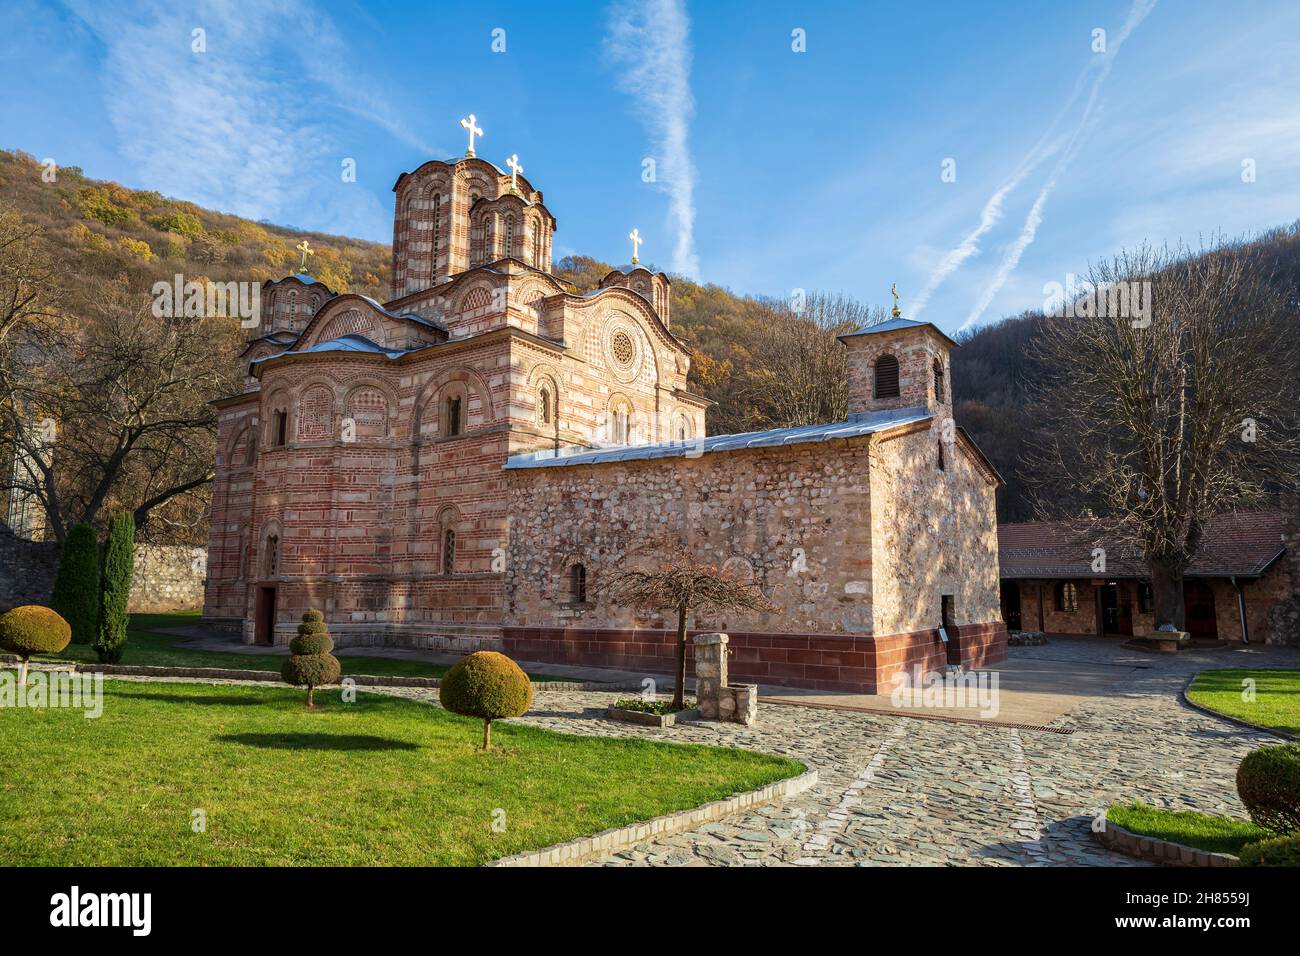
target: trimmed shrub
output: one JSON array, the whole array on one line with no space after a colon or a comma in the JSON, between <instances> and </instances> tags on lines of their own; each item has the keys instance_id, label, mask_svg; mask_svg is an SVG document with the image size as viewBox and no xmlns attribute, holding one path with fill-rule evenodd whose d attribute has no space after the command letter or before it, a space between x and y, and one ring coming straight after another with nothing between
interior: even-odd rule
<instances>
[{"instance_id":1,"label":"trimmed shrub","mask_svg":"<svg viewBox=\"0 0 1300 956\"><path fill-rule=\"evenodd\" d=\"M1289 834L1300 831L1300 743L1262 747L1250 753L1242 760L1237 772L1237 790L1252 819L1257 825L1281 834Z\"/></svg>"},{"instance_id":2,"label":"trimmed shrub","mask_svg":"<svg viewBox=\"0 0 1300 956\"><path fill-rule=\"evenodd\" d=\"M285 682L293 685L307 687L307 708L314 708L314 691L316 687L338 682L341 672L341 664L332 654L333 643L320 611L312 609L304 613L296 635L290 642L291 657L282 665L281 674Z\"/></svg>"},{"instance_id":3,"label":"trimmed shrub","mask_svg":"<svg viewBox=\"0 0 1300 956\"><path fill-rule=\"evenodd\" d=\"M27 605L14 608L0 616L0 646L21 658L19 683L25 685L29 658L34 654L55 654L60 652L70 643L72 632L69 623L55 611L44 606Z\"/></svg>"},{"instance_id":4,"label":"trimmed shrub","mask_svg":"<svg viewBox=\"0 0 1300 956\"><path fill-rule=\"evenodd\" d=\"M1241 866L1288 867L1300 867L1300 836L1292 835L1260 841L1249 844L1243 848L1239 855Z\"/></svg>"},{"instance_id":5,"label":"trimmed shrub","mask_svg":"<svg viewBox=\"0 0 1300 956\"><path fill-rule=\"evenodd\" d=\"M527 676L512 659L498 652L480 651L471 654L457 662L441 680L439 690L441 706L454 713L482 719L484 723L483 750L490 749L491 720L521 716L530 708L533 697L533 688Z\"/></svg>"},{"instance_id":6,"label":"trimmed shrub","mask_svg":"<svg viewBox=\"0 0 1300 956\"><path fill-rule=\"evenodd\" d=\"M128 606L133 576L134 546L134 522L131 514L123 513L115 517L110 523L101 572L97 624L97 634L94 646L101 663L115 664L121 661L126 643L129 620Z\"/></svg>"},{"instance_id":7,"label":"trimmed shrub","mask_svg":"<svg viewBox=\"0 0 1300 956\"><path fill-rule=\"evenodd\" d=\"M51 599L51 608L67 621L72 631L72 642L80 644L91 644L95 639L98 614L99 566L98 542L94 531L88 524L80 523L72 528L65 541Z\"/></svg>"}]
</instances>

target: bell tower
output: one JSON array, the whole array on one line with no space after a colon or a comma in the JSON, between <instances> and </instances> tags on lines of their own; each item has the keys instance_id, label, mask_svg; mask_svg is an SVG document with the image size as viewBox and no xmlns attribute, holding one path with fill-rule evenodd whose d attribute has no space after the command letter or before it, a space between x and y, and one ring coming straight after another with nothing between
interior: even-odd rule
<instances>
[{"instance_id":1,"label":"bell tower","mask_svg":"<svg viewBox=\"0 0 1300 956\"><path fill-rule=\"evenodd\" d=\"M847 350L848 380L848 410L850 417L892 409L923 407L941 419L952 416L950 352L958 344L932 324L903 318L895 302L892 319L839 336Z\"/></svg>"}]
</instances>

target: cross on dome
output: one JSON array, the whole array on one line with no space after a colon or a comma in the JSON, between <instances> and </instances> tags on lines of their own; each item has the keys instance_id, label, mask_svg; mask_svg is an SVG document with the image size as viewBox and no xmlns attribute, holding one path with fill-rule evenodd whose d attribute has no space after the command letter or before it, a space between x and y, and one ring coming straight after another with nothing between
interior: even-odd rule
<instances>
[{"instance_id":1,"label":"cross on dome","mask_svg":"<svg viewBox=\"0 0 1300 956\"><path fill-rule=\"evenodd\" d=\"M633 253L631 263L634 265L639 262L638 256L639 244L643 241L639 234L639 230L635 228L629 234L628 238L632 240L633 246Z\"/></svg>"},{"instance_id":2,"label":"cross on dome","mask_svg":"<svg viewBox=\"0 0 1300 956\"><path fill-rule=\"evenodd\" d=\"M519 173L523 172L524 167L519 163L517 154L513 154L506 160L506 165L511 171L511 193L518 193L517 181L517 177Z\"/></svg>"},{"instance_id":3,"label":"cross on dome","mask_svg":"<svg viewBox=\"0 0 1300 956\"><path fill-rule=\"evenodd\" d=\"M476 135L480 136L484 135L484 131L477 126L476 118L474 114L469 114L469 117L460 119L460 125L469 132L469 142L466 157L475 157L474 140Z\"/></svg>"},{"instance_id":4,"label":"cross on dome","mask_svg":"<svg viewBox=\"0 0 1300 956\"><path fill-rule=\"evenodd\" d=\"M301 256L300 273L306 273L307 267L307 257L316 253L309 246L308 240L305 237L301 243L294 247L301 252Z\"/></svg>"}]
</instances>

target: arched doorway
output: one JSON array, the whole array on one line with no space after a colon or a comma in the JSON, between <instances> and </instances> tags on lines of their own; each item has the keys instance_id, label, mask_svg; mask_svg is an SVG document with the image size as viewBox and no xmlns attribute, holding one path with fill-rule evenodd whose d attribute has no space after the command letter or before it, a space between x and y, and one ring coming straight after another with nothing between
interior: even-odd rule
<instances>
[{"instance_id":1,"label":"arched doorway","mask_svg":"<svg viewBox=\"0 0 1300 956\"><path fill-rule=\"evenodd\" d=\"M1185 579L1183 588L1185 611L1185 627L1193 639L1218 639L1214 593L1208 582L1198 579Z\"/></svg>"}]
</instances>

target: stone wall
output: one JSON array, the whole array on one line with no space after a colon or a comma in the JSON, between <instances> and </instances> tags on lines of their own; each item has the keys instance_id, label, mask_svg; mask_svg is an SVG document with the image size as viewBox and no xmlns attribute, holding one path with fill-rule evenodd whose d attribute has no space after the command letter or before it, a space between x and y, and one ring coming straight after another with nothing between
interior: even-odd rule
<instances>
[{"instance_id":1,"label":"stone wall","mask_svg":"<svg viewBox=\"0 0 1300 956\"><path fill-rule=\"evenodd\" d=\"M202 608L206 571L206 550L200 547L138 544L135 549L135 569L129 609L133 612L167 612ZM24 604L49 604L61 552L56 542L31 542L14 536L5 525L0 524L0 611Z\"/></svg>"}]
</instances>

